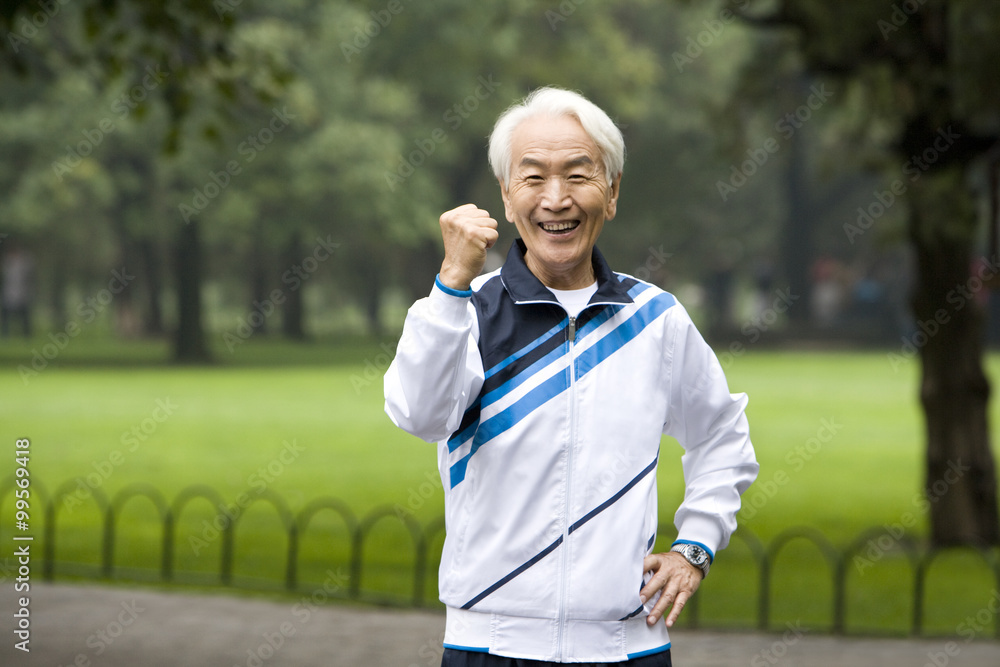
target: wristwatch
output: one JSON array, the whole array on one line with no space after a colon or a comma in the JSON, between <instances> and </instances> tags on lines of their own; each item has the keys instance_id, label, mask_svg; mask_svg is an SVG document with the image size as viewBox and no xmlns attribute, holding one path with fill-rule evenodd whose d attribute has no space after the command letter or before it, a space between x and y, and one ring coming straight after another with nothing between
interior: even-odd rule
<instances>
[{"instance_id":1,"label":"wristwatch","mask_svg":"<svg viewBox=\"0 0 1000 667\"><path fill-rule=\"evenodd\" d=\"M684 543L679 543L672 546L670 551L679 553L692 565L701 570L703 577L708 575L711 563L711 559L707 550L697 545Z\"/></svg>"}]
</instances>

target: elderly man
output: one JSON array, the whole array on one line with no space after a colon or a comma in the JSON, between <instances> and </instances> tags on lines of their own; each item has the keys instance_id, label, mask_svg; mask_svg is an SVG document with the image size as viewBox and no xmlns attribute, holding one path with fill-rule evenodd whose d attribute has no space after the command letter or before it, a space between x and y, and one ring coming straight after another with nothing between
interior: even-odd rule
<instances>
[{"instance_id":1,"label":"elderly man","mask_svg":"<svg viewBox=\"0 0 1000 667\"><path fill-rule=\"evenodd\" d=\"M520 233L500 270L480 277L488 251L498 239L497 223L488 212L468 203L440 216L445 256L431 294L410 308L395 358L385 377L386 411L397 426L438 446L438 464L445 491L446 536L440 569L440 598L447 606L444 665L506 666L555 663L671 665L668 630L709 569L715 553L729 542L742 494L758 474L745 415L746 396L730 394L718 361L674 297L651 284L611 270L595 245L606 221L615 218L624 160L624 138L606 113L578 93L543 87L503 113L490 138L489 159L500 186L506 217ZM684 449L685 498L675 514L678 538L668 553L653 553L658 527L656 477L662 433L675 437Z\"/></svg>"}]
</instances>

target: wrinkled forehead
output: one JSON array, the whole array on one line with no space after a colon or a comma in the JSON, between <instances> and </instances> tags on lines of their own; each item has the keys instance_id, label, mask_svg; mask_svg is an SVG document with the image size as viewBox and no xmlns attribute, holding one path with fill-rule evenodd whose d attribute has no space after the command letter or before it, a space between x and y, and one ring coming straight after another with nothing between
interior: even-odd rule
<instances>
[{"instance_id":1,"label":"wrinkled forehead","mask_svg":"<svg viewBox=\"0 0 1000 667\"><path fill-rule=\"evenodd\" d=\"M542 168L560 168L585 167L594 169L602 167L602 162L599 149L594 141L575 117L567 115L556 116L542 115L527 119L516 127L511 138L512 165L514 169L527 167Z\"/></svg>"},{"instance_id":2,"label":"wrinkled forehead","mask_svg":"<svg viewBox=\"0 0 1000 667\"><path fill-rule=\"evenodd\" d=\"M546 169L556 167L564 169L596 169L600 166L598 162L588 154L579 152L575 150L555 150L542 157L537 157L528 152L524 153L519 162L515 165L524 168Z\"/></svg>"}]
</instances>

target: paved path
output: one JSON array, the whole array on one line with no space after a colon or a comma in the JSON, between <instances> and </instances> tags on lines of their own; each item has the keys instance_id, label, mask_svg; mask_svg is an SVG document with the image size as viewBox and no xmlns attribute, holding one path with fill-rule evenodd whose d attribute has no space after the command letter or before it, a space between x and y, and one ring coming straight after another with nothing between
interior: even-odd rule
<instances>
[{"instance_id":1,"label":"paved path","mask_svg":"<svg viewBox=\"0 0 1000 667\"><path fill-rule=\"evenodd\" d=\"M12 583L8 579L0 591L0 666L5 667L297 667L436 667L440 662L443 616L437 613L379 609L336 604L319 607L296 606L294 601L190 593L79 584L30 585L31 653L15 650L14 615L19 607ZM1000 642L987 640L949 644L948 640L862 640L820 636L770 635L692 631L673 632L673 663L679 667L765 666L824 667L1000 667Z\"/></svg>"}]
</instances>

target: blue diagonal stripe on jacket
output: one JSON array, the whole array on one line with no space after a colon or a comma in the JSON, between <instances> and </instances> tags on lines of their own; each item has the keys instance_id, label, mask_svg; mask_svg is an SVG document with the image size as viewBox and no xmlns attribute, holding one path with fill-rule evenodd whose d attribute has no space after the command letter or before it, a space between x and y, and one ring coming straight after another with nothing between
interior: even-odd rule
<instances>
[{"instance_id":1,"label":"blue diagonal stripe on jacket","mask_svg":"<svg viewBox=\"0 0 1000 667\"><path fill-rule=\"evenodd\" d=\"M452 488L464 480L470 459L481 447L519 422L540 406L568 389L570 380L569 369L560 371L505 409L482 422L479 421L479 413L484 407L497 401L535 375L555 363L569 352L569 343L563 343L500 385L481 395L465 415L475 410L476 419L454 434L448 443L449 452L453 452L472 438L471 450L450 467L450 481ZM632 340L676 302L670 294L662 293L641 306L626 320L604 335L597 342L583 350L576 361L576 374L578 378L590 371ZM576 339L578 345L622 308L616 305L603 307L581 327ZM545 341L533 341L520 355L512 355L507 359L524 358L529 351L542 349L542 343L556 339L552 329L544 335ZM630 290L637 295L648 287L640 284ZM558 332L562 328L556 327L553 331Z\"/></svg>"}]
</instances>

